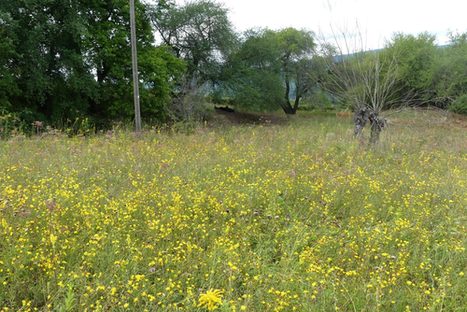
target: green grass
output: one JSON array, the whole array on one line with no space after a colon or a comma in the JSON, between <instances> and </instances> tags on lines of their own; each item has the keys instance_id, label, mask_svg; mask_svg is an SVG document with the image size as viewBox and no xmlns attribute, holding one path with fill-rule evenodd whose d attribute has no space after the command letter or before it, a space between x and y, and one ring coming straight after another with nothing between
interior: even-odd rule
<instances>
[{"instance_id":1,"label":"green grass","mask_svg":"<svg viewBox=\"0 0 467 312\"><path fill-rule=\"evenodd\" d=\"M200 311L216 309L220 311L442 311L465 311L466 236L467 150L465 121L435 112L409 111L394 115L378 146L371 149L353 139L351 121L328 115L304 113L285 124L262 126L201 127L191 134L147 132L137 139L128 131L86 138L54 136L27 139L18 137L0 143L0 301L3 310L95 311L99 310Z\"/></svg>"}]
</instances>

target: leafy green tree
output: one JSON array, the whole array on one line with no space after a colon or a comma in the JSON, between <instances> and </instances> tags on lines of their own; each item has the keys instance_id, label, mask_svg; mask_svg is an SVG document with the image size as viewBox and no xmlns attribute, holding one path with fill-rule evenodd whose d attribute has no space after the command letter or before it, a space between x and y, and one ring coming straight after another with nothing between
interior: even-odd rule
<instances>
[{"instance_id":1,"label":"leafy green tree","mask_svg":"<svg viewBox=\"0 0 467 312\"><path fill-rule=\"evenodd\" d=\"M0 37L3 38L0 42L0 113L11 109L10 99L19 92L14 76L13 66L12 62L16 55L15 54L14 42L15 38L14 27L14 22L12 19L10 14L0 12Z\"/></svg>"},{"instance_id":2,"label":"leafy green tree","mask_svg":"<svg viewBox=\"0 0 467 312\"><path fill-rule=\"evenodd\" d=\"M177 6L174 1L160 0L152 9L151 18L156 29L163 43L172 48L176 56L183 59L187 63L185 79L186 83L184 87L191 89L195 89L207 82L212 82L217 80L223 61L230 52L235 43L236 37L227 15L227 10L220 4L211 0L205 0L189 2L182 6Z\"/></svg>"},{"instance_id":3,"label":"leafy green tree","mask_svg":"<svg viewBox=\"0 0 467 312\"><path fill-rule=\"evenodd\" d=\"M9 66L4 72L14 76L17 85L20 92L10 98L14 103L14 109L21 111L27 111L37 113L36 117L47 116L52 119L59 119L65 116L73 116L86 110L87 99L91 96L92 88L88 85L93 83L92 75L86 70L81 51L82 22L77 6L65 1L47 1L33 0L27 1L13 0L0 3L0 12L9 16L13 22L8 39L11 40L14 52L9 60Z\"/></svg>"},{"instance_id":4,"label":"leafy green tree","mask_svg":"<svg viewBox=\"0 0 467 312\"><path fill-rule=\"evenodd\" d=\"M413 101L419 104L428 103L433 99L434 93L432 88L433 74L433 67L436 57L437 48L435 45L435 36L427 33L422 33L416 36L398 33L392 39L388 44L382 54L387 54L391 58L395 57L397 69L397 76L396 78L401 99L406 94L413 93Z\"/></svg>"},{"instance_id":5,"label":"leafy green tree","mask_svg":"<svg viewBox=\"0 0 467 312\"><path fill-rule=\"evenodd\" d=\"M54 0L12 0L0 2L0 32L2 36L0 59L0 99L2 107L10 103L9 108L31 119L47 119L57 125L65 125L78 118L90 116L98 120L133 118L131 79L131 64L129 40L129 3L125 0L72 0L68 1ZM146 5L137 0L137 31L142 90L141 95L142 111L148 118L162 120L167 117L167 107L170 102L170 93L184 68L184 63L176 58L169 50L163 47L155 47L152 27Z\"/></svg>"},{"instance_id":6,"label":"leafy green tree","mask_svg":"<svg viewBox=\"0 0 467 312\"><path fill-rule=\"evenodd\" d=\"M278 108L277 104L281 103L283 99L283 86L280 74L280 64L278 61L278 44L274 37L275 33L268 30L250 30L245 35L246 38L237 51L231 54L223 70L222 78L219 86L220 91L224 93L224 96L231 98L236 106L260 111L267 110L274 110Z\"/></svg>"},{"instance_id":7,"label":"leafy green tree","mask_svg":"<svg viewBox=\"0 0 467 312\"><path fill-rule=\"evenodd\" d=\"M315 62L313 57L314 47L314 41L311 33L290 28L279 31L265 30L250 31L246 33L246 38L237 52L232 55L226 68L224 79L232 90L237 105L244 106L255 109L266 109L273 110L280 106L286 114L295 114L303 96L307 94L317 82L317 76L313 71L315 67ZM290 101L294 97L294 104Z\"/></svg>"},{"instance_id":8,"label":"leafy green tree","mask_svg":"<svg viewBox=\"0 0 467 312\"><path fill-rule=\"evenodd\" d=\"M94 115L112 118L129 118L133 115L131 73L131 52L129 44L129 4L127 0L109 1L99 1L87 0L86 10L85 14L89 32L86 38L87 62L95 73L98 86L98 94L91 103L91 111ZM155 48L153 44L154 40L147 7L141 3L136 2L138 58L141 84L141 107L143 116L149 116L158 120L163 120L167 118L167 106L170 101L170 91L183 70L184 64L163 47Z\"/></svg>"},{"instance_id":9,"label":"leafy green tree","mask_svg":"<svg viewBox=\"0 0 467 312\"><path fill-rule=\"evenodd\" d=\"M446 107L460 96L467 94L467 33L463 33L464 34L451 35L450 43L446 46L438 49L437 57L434 65L432 87L436 93L436 104L442 107Z\"/></svg>"},{"instance_id":10,"label":"leafy green tree","mask_svg":"<svg viewBox=\"0 0 467 312\"><path fill-rule=\"evenodd\" d=\"M276 38L279 48L279 56L281 64L281 70L285 85L284 102L281 106L286 114L295 114L298 108L301 99L310 89L316 82L313 78L314 77L312 71L314 63L311 56L314 51L315 45L312 33L305 31L292 28L286 28L276 33ZM290 101L291 95L291 86L292 80L295 84L295 100L293 106Z\"/></svg>"}]
</instances>

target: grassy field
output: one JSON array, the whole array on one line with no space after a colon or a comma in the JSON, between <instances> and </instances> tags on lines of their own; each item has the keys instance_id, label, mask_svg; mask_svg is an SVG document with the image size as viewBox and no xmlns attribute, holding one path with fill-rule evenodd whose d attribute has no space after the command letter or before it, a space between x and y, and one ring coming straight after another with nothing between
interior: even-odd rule
<instances>
[{"instance_id":1,"label":"grassy field","mask_svg":"<svg viewBox=\"0 0 467 312\"><path fill-rule=\"evenodd\" d=\"M436 112L410 111L392 115L390 125L383 135L381 144L372 149L355 141L350 120L310 114L278 125L249 125L200 128L189 134L148 131L137 140L132 133L120 132L87 138L54 136L27 139L18 137L0 143L0 306L2 311L34 310L79 311L125 310L172 311L466 311L466 283L467 130L466 121Z\"/></svg>"}]
</instances>

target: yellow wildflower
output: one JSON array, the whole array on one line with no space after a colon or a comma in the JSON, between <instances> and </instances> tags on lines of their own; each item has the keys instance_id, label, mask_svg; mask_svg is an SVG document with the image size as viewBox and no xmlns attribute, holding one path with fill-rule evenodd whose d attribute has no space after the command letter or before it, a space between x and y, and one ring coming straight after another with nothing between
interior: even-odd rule
<instances>
[{"instance_id":1,"label":"yellow wildflower","mask_svg":"<svg viewBox=\"0 0 467 312\"><path fill-rule=\"evenodd\" d=\"M200 294L199 298L199 302L198 306L206 308L208 311L212 311L218 308L222 303L222 291L218 289L210 289L204 293Z\"/></svg>"}]
</instances>

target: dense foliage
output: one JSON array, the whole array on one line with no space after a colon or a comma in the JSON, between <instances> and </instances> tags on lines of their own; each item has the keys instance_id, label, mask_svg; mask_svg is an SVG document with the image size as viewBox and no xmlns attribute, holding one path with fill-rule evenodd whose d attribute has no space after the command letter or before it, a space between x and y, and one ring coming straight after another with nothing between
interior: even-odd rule
<instances>
[{"instance_id":1,"label":"dense foliage","mask_svg":"<svg viewBox=\"0 0 467 312\"><path fill-rule=\"evenodd\" d=\"M451 41L449 45L438 50L438 54L434 66L432 81L436 96L435 102L438 106L445 107L460 97L467 95L467 33L462 33L464 34L451 35Z\"/></svg>"},{"instance_id":2,"label":"dense foliage","mask_svg":"<svg viewBox=\"0 0 467 312\"><path fill-rule=\"evenodd\" d=\"M249 31L241 35L234 33L225 8L213 0L193 1L180 5L170 0L162 0L151 3L136 1L138 47L143 119L147 122L163 122L175 119L189 119L205 108L206 98L230 103L239 108L250 110L275 110L281 108L286 114L294 114L301 106L300 101L321 98L315 95L329 91L322 87L329 81L328 71L313 34L308 31L290 28L274 31L266 29ZM35 120L58 127L70 127L83 122L104 127L117 120L131 121L133 115L129 29L129 3L125 0L110 1L84 0L13 0L0 2L0 130L11 129L27 130ZM453 34L448 46L436 47L434 36L424 33L417 36L397 33L379 55L397 55L397 82L393 85L400 99L409 99L410 105L434 105L445 108L467 92L467 47L466 34ZM337 61L341 58L334 54L331 59ZM359 90L349 87L349 94Z\"/></svg>"},{"instance_id":3,"label":"dense foliage","mask_svg":"<svg viewBox=\"0 0 467 312\"><path fill-rule=\"evenodd\" d=\"M168 1L162 0L152 7L150 15L155 28L163 43L171 48L176 57L183 60L187 65L184 77L173 94L172 105L173 117L177 119L188 120L202 116L205 108L203 104L203 98L211 92L219 79L224 60L228 57L236 43L236 37L227 15L227 10L219 4L210 0L205 0L193 2L189 2L182 6L177 6L174 1Z\"/></svg>"},{"instance_id":4,"label":"dense foliage","mask_svg":"<svg viewBox=\"0 0 467 312\"><path fill-rule=\"evenodd\" d=\"M14 0L0 2L0 22L3 41L0 57L0 102L1 108L15 113L28 122L35 120L47 120L59 125L88 116L102 120L111 119L130 118L132 113L131 66L129 39L129 5L127 0L111 1L56 1L34 0L29 1ZM152 29L146 7L138 2L137 15L139 62L142 86L141 99L144 103L142 112L160 120L164 120L174 81L183 72L184 64L163 47L154 47Z\"/></svg>"},{"instance_id":5,"label":"dense foliage","mask_svg":"<svg viewBox=\"0 0 467 312\"><path fill-rule=\"evenodd\" d=\"M467 94L463 94L465 95L460 96L454 101L450 104L448 108L453 112L461 114L467 115Z\"/></svg>"},{"instance_id":6,"label":"dense foliage","mask_svg":"<svg viewBox=\"0 0 467 312\"><path fill-rule=\"evenodd\" d=\"M398 92L407 94L411 94L412 104L419 105L432 105L445 108L459 97L467 93L467 33L455 35L451 34L449 45L438 47L434 43L436 38L432 35L424 33L417 36L400 34L395 35L393 39L382 53L392 53L395 57L398 66L397 73L397 84Z\"/></svg>"},{"instance_id":7,"label":"dense foliage","mask_svg":"<svg viewBox=\"0 0 467 312\"><path fill-rule=\"evenodd\" d=\"M266 30L252 31L247 33L238 51L232 54L230 59L226 66L226 75L224 84L233 96L234 102L239 106L258 109L275 110L281 107L286 114L294 114L299 107L300 99L308 93L317 82L313 73L313 54L315 45L312 32L287 28L279 31ZM292 96L295 100L293 105L290 100Z\"/></svg>"}]
</instances>

